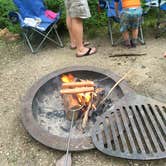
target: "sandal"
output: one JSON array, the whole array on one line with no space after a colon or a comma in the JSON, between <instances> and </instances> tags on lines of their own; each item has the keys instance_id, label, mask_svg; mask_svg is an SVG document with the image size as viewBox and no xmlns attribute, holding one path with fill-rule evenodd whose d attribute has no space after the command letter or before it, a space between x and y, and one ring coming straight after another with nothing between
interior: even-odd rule
<instances>
[{"instance_id":1,"label":"sandal","mask_svg":"<svg viewBox=\"0 0 166 166\"><path fill-rule=\"evenodd\" d=\"M86 46L90 45L90 42L86 41L83 41L83 45ZM76 46L72 46L70 43L70 49L76 49Z\"/></svg>"},{"instance_id":2,"label":"sandal","mask_svg":"<svg viewBox=\"0 0 166 166\"><path fill-rule=\"evenodd\" d=\"M88 51L83 54L76 54L76 57L80 57L89 56L96 53L96 48L88 48Z\"/></svg>"}]
</instances>

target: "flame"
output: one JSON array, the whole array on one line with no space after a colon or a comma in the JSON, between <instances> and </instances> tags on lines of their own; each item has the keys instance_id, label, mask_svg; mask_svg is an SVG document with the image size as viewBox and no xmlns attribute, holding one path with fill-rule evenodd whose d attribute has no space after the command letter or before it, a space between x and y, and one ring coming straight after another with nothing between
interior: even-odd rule
<instances>
[{"instance_id":1,"label":"flame","mask_svg":"<svg viewBox=\"0 0 166 166\"><path fill-rule=\"evenodd\" d=\"M67 75L62 75L61 79L63 83L64 82L65 83L74 81L74 76L71 74L65 74Z\"/></svg>"},{"instance_id":2,"label":"flame","mask_svg":"<svg viewBox=\"0 0 166 166\"><path fill-rule=\"evenodd\" d=\"M89 92L85 93L81 93L77 94L77 98L79 102L79 103L83 105L83 104L88 105L91 99L91 93Z\"/></svg>"},{"instance_id":3,"label":"flame","mask_svg":"<svg viewBox=\"0 0 166 166\"><path fill-rule=\"evenodd\" d=\"M84 98L85 96L85 102L88 103L90 102L91 98L91 93L85 93L85 94Z\"/></svg>"},{"instance_id":4,"label":"flame","mask_svg":"<svg viewBox=\"0 0 166 166\"><path fill-rule=\"evenodd\" d=\"M79 103L79 104L83 106L83 104L86 108L88 106L90 101L92 97L92 93L91 92L87 92L85 93L77 93L76 96ZM68 73L70 74L66 74L62 75L61 80L62 82L66 83L70 82L74 82L75 80L75 78L72 74ZM86 109L84 111L82 108L82 112L84 112Z\"/></svg>"}]
</instances>

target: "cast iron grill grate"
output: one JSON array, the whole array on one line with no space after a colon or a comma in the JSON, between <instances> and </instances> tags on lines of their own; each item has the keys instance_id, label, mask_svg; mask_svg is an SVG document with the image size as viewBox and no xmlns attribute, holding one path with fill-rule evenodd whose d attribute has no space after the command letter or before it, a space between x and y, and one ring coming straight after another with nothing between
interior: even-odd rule
<instances>
[{"instance_id":1,"label":"cast iron grill grate","mask_svg":"<svg viewBox=\"0 0 166 166\"><path fill-rule=\"evenodd\" d=\"M114 156L130 159L146 160L163 158L166 157L166 106L163 104L151 99L141 96L139 96L134 99L130 97L122 99L111 111L106 113L99 119L97 121L93 130L92 134L92 138L95 145L100 151L109 155ZM140 103L142 99L142 105ZM126 102L128 98L128 103Z\"/></svg>"}]
</instances>

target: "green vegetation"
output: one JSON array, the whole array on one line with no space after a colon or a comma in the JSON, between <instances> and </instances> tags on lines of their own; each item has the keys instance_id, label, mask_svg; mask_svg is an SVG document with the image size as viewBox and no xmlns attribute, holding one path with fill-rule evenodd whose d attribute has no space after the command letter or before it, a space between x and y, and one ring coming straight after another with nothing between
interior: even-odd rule
<instances>
[{"instance_id":1,"label":"green vegetation","mask_svg":"<svg viewBox=\"0 0 166 166\"><path fill-rule=\"evenodd\" d=\"M86 24L85 29L90 37L95 37L98 32L102 30L107 28L107 19L106 14L104 10L101 10L99 13L98 6L98 0L88 0L91 11L92 17L86 20L85 21L84 23ZM10 11L17 10L12 1L13 0L0 0L0 27L1 29L7 27L10 31L15 32L19 32L19 26L17 25L13 25L8 18L8 12ZM44 2L48 8L56 12L60 10L61 12L61 14L60 27L64 29L65 25L65 13L64 0L45 0ZM144 27L154 27L155 25L156 12L152 11L148 13L148 14L145 18Z\"/></svg>"}]
</instances>

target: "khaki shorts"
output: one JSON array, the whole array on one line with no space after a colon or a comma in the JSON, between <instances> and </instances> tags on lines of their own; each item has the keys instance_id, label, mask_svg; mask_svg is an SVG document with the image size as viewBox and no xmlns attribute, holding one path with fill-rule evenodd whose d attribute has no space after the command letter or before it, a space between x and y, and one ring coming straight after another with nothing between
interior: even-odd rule
<instances>
[{"instance_id":1,"label":"khaki shorts","mask_svg":"<svg viewBox=\"0 0 166 166\"><path fill-rule=\"evenodd\" d=\"M91 17L91 16L87 0L65 0L65 4L66 8L67 16L69 16L73 18L87 18Z\"/></svg>"}]
</instances>

